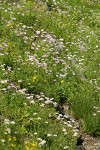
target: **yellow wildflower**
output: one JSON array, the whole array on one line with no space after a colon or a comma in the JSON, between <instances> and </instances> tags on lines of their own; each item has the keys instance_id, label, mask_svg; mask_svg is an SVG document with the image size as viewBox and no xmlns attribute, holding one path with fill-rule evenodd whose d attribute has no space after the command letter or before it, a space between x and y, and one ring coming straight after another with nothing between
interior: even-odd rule
<instances>
[{"instance_id":1,"label":"yellow wildflower","mask_svg":"<svg viewBox=\"0 0 100 150\"><path fill-rule=\"evenodd\" d=\"M12 143L11 146L14 147L16 146Z\"/></svg>"},{"instance_id":2,"label":"yellow wildflower","mask_svg":"<svg viewBox=\"0 0 100 150\"><path fill-rule=\"evenodd\" d=\"M37 78L39 77L35 76L33 78L33 82L37 81Z\"/></svg>"},{"instance_id":3,"label":"yellow wildflower","mask_svg":"<svg viewBox=\"0 0 100 150\"><path fill-rule=\"evenodd\" d=\"M64 82L64 80L61 80L61 84L65 83Z\"/></svg>"},{"instance_id":4,"label":"yellow wildflower","mask_svg":"<svg viewBox=\"0 0 100 150\"><path fill-rule=\"evenodd\" d=\"M37 148L37 144L32 143L32 147L35 148Z\"/></svg>"},{"instance_id":5,"label":"yellow wildflower","mask_svg":"<svg viewBox=\"0 0 100 150\"><path fill-rule=\"evenodd\" d=\"M16 137L13 137L13 140L16 141Z\"/></svg>"},{"instance_id":6,"label":"yellow wildflower","mask_svg":"<svg viewBox=\"0 0 100 150\"><path fill-rule=\"evenodd\" d=\"M27 146L26 145L25 150L29 150L29 147Z\"/></svg>"},{"instance_id":7,"label":"yellow wildflower","mask_svg":"<svg viewBox=\"0 0 100 150\"><path fill-rule=\"evenodd\" d=\"M8 141L11 141L11 137L10 138L9 136Z\"/></svg>"},{"instance_id":8,"label":"yellow wildflower","mask_svg":"<svg viewBox=\"0 0 100 150\"><path fill-rule=\"evenodd\" d=\"M36 150L37 148L37 144L33 143L32 143L29 141L25 141L25 150Z\"/></svg>"}]
</instances>

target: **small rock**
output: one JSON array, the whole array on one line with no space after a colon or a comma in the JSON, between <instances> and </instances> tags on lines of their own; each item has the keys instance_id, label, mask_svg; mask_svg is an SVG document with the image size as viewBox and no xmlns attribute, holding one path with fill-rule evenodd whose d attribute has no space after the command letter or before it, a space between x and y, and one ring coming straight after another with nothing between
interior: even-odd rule
<instances>
[{"instance_id":1,"label":"small rock","mask_svg":"<svg viewBox=\"0 0 100 150\"><path fill-rule=\"evenodd\" d=\"M75 150L86 150L83 145L79 145L81 146L76 146Z\"/></svg>"}]
</instances>

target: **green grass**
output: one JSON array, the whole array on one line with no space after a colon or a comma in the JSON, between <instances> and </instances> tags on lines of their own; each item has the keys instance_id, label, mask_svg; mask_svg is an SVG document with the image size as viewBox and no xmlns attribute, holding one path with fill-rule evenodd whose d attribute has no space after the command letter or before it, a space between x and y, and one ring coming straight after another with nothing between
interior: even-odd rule
<instances>
[{"instance_id":1,"label":"green grass","mask_svg":"<svg viewBox=\"0 0 100 150\"><path fill-rule=\"evenodd\" d=\"M99 13L100 6L99 1L95 0L96 1L80 0L77 4L76 0L72 1L60 0L54 2L53 0L48 1L42 0L38 2L30 0L12 1L1 1L1 7L0 14L1 16L0 29L0 90L0 146L1 150L12 150L10 149L19 150L36 150L34 149L43 150L61 150L65 149L74 150L75 146L76 140L80 133L77 131L77 127L71 122L66 121L63 116L59 118L59 114L56 110L57 105L69 106L71 110L67 110L66 114L71 113L74 117L79 119L81 128L81 132L86 132L95 135L100 135L100 96L99 92L100 74L99 42L100 32L100 11ZM74 135L78 133L75 137Z\"/></svg>"}]
</instances>

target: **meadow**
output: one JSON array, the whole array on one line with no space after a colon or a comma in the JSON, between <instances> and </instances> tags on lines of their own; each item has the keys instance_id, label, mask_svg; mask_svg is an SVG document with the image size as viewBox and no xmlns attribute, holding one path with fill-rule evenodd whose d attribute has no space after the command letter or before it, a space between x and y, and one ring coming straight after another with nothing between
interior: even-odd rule
<instances>
[{"instance_id":1,"label":"meadow","mask_svg":"<svg viewBox=\"0 0 100 150\"><path fill-rule=\"evenodd\" d=\"M71 150L75 150L76 146L77 138L83 133L89 134L93 136L100 136L100 5L99 0L71 0L4 0L0 0L0 150L62 150L66 149Z\"/></svg>"}]
</instances>

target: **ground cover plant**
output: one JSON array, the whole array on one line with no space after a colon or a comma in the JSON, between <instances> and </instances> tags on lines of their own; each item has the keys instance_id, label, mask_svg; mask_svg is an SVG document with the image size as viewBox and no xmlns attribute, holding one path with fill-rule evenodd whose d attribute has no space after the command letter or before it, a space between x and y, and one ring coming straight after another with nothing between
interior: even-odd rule
<instances>
[{"instance_id":1,"label":"ground cover plant","mask_svg":"<svg viewBox=\"0 0 100 150\"><path fill-rule=\"evenodd\" d=\"M0 150L7 150L62 150L66 149L71 150L75 150L77 139L82 131L93 135L100 136L100 89L99 85L100 81L100 57L99 53L100 49L100 4L98 0L93 1L85 0L75 1L65 0L10 0L0 1L0 19L1 17L0 26ZM79 119L79 125L77 122Z\"/></svg>"}]
</instances>

